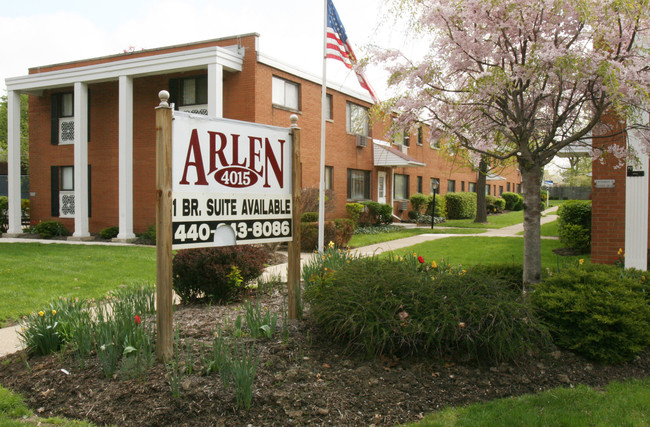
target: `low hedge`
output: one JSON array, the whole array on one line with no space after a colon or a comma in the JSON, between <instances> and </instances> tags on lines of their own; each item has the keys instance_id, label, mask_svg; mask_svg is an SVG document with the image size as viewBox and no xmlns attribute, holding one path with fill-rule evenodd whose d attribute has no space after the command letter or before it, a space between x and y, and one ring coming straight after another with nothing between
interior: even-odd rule
<instances>
[{"instance_id":1,"label":"low hedge","mask_svg":"<svg viewBox=\"0 0 650 427\"><path fill-rule=\"evenodd\" d=\"M346 248L354 232L355 225L353 220L346 218L342 218L329 221L324 221L324 242L326 246L329 242L333 242L337 248ZM308 222L306 223L301 223L301 251L312 251L318 249L318 222Z\"/></svg>"},{"instance_id":2,"label":"low hedge","mask_svg":"<svg viewBox=\"0 0 650 427\"><path fill-rule=\"evenodd\" d=\"M505 201L505 209L511 211L518 211L523 209L523 196L520 194L512 192L504 192L501 196Z\"/></svg>"},{"instance_id":3,"label":"low hedge","mask_svg":"<svg viewBox=\"0 0 650 427\"><path fill-rule=\"evenodd\" d=\"M465 192L455 193L453 192L445 194L447 214L448 219L468 219L476 217L477 205L477 195L473 192Z\"/></svg>"}]
</instances>

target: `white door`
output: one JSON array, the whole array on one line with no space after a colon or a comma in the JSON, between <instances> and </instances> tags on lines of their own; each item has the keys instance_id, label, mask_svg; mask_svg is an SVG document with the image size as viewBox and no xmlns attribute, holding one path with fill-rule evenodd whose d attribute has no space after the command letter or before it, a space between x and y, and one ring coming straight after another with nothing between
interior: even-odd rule
<instances>
[{"instance_id":1,"label":"white door","mask_svg":"<svg viewBox=\"0 0 650 427\"><path fill-rule=\"evenodd\" d=\"M382 171L378 171L378 190L377 199L378 203L386 204L386 172Z\"/></svg>"}]
</instances>

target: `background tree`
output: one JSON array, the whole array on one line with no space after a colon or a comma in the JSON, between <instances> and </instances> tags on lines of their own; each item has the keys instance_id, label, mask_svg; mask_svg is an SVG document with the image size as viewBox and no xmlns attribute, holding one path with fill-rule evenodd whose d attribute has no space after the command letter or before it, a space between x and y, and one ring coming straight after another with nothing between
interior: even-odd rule
<instances>
[{"instance_id":1,"label":"background tree","mask_svg":"<svg viewBox=\"0 0 650 427\"><path fill-rule=\"evenodd\" d=\"M21 95L21 150L21 166L27 171L29 167L29 135L28 112L28 95ZM5 162L7 161L7 144L8 140L7 129L7 95L0 96L0 161Z\"/></svg>"},{"instance_id":2,"label":"background tree","mask_svg":"<svg viewBox=\"0 0 650 427\"><path fill-rule=\"evenodd\" d=\"M540 214L540 186L544 168L561 148L587 138L605 112L610 112L628 123L642 123L641 132L648 139L647 119L638 120L649 100L648 51L638 40L648 39L650 6L648 0L394 0L398 13L409 12L414 36L429 43L428 51L419 59L411 61L395 50L374 53L374 60L385 65L390 72L389 85L396 95L386 105L401 113L397 121L429 120L431 125L459 145L500 160L515 158L521 171L524 202L524 290L541 279Z\"/></svg>"}]
</instances>

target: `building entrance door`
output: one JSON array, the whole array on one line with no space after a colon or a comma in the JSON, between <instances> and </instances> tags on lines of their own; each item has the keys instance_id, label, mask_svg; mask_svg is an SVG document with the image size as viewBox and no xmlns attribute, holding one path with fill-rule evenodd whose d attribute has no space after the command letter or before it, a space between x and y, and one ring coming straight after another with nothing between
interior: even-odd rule
<instances>
[{"instance_id":1,"label":"building entrance door","mask_svg":"<svg viewBox=\"0 0 650 427\"><path fill-rule=\"evenodd\" d=\"M377 199L378 203L385 204L386 202L386 172L384 171L378 171L378 190Z\"/></svg>"}]
</instances>

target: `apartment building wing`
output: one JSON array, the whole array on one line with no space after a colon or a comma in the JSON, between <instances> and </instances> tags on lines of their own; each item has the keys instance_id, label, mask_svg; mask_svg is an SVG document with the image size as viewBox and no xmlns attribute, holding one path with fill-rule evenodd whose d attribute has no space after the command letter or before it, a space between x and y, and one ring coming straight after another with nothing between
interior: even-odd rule
<instances>
[{"instance_id":1,"label":"apartment building wing","mask_svg":"<svg viewBox=\"0 0 650 427\"><path fill-rule=\"evenodd\" d=\"M30 153L30 192L32 221L59 220L74 232L74 237L84 238L109 226L119 226L119 239L130 239L155 222L155 109L160 89L168 90L176 109L201 114L286 127L291 114L297 114L302 132L301 161L302 188L318 188L320 172L321 78L265 56L258 48L259 34L252 33L231 37L31 68L28 75L7 79L9 111L9 199L20 199L19 118L18 114L20 94L29 93ZM325 182L333 197L333 208L327 214L330 218L346 216L346 202L372 200L393 204L396 217L406 218L405 201L415 192L430 194L432 179L439 179L441 191L475 191L477 173L460 161L444 155L434 141L430 141L426 127L416 127L397 136L387 136L386 126L371 123L369 117L372 101L366 93L346 88L327 86ZM492 194L519 190L521 177L511 167L489 183ZM12 208L9 217L9 234L21 234L20 217Z\"/></svg>"}]
</instances>

